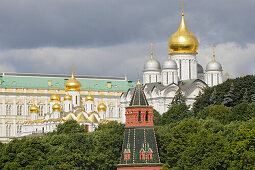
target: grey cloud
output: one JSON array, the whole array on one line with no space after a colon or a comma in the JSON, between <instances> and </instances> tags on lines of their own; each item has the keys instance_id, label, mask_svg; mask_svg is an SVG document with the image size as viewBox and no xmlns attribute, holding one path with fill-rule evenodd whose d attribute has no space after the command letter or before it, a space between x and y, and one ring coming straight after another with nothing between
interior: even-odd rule
<instances>
[{"instance_id":1,"label":"grey cloud","mask_svg":"<svg viewBox=\"0 0 255 170\"><path fill-rule=\"evenodd\" d=\"M16 1L2 0L0 3L0 47L9 49L14 48L19 48L58 47L99 47L110 46L130 42L167 41L171 34L175 32L179 24L180 16L180 2L176 1L162 0L158 1L152 0L89 0L48 0L38 1L30 0ZM246 2L235 0L216 0L212 1L196 0L185 2L185 17L191 31L197 35L201 43L207 42L209 40L213 43L236 42L244 44L254 42L255 36L253 29L255 25L255 21L251 17L255 15L254 6L254 1L248 0Z\"/></svg>"}]
</instances>

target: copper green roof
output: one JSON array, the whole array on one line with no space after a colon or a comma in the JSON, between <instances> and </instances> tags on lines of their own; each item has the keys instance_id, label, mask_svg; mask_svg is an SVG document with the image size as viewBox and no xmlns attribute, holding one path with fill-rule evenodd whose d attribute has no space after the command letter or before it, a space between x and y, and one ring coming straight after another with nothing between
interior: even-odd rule
<instances>
[{"instance_id":1,"label":"copper green roof","mask_svg":"<svg viewBox=\"0 0 255 170\"><path fill-rule=\"evenodd\" d=\"M1 81L0 88L24 88L45 89L64 89L64 85L66 81L70 78L70 75L61 75L39 74L31 74L25 73L27 74L19 73L4 73L6 74L1 74L0 79ZM82 87L81 91L82 90L87 90L90 86L90 90L101 91L117 91L121 92L126 91L130 88L131 88L135 87L134 83L131 81L126 80L125 78L111 77L106 77L84 76L75 76L77 80L81 81ZM47 85L50 80L51 82L51 86Z\"/></svg>"}]
</instances>

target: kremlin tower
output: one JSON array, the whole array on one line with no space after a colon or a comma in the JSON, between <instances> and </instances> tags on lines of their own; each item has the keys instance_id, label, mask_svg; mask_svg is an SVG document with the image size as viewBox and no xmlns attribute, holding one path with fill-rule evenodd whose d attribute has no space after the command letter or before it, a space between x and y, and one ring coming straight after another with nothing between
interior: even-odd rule
<instances>
[{"instance_id":1,"label":"kremlin tower","mask_svg":"<svg viewBox=\"0 0 255 170\"><path fill-rule=\"evenodd\" d=\"M126 111L125 116L126 116L125 131L124 141L123 144L120 164L119 164L117 169L120 170L126 169L130 170L135 169L141 169L145 170L153 169L158 170L162 168L162 165L160 161L156 139L154 130L153 115L153 107L149 105L147 100L143 91L143 87L140 83L139 78L138 80L131 101L128 107L126 107Z\"/></svg>"}]
</instances>

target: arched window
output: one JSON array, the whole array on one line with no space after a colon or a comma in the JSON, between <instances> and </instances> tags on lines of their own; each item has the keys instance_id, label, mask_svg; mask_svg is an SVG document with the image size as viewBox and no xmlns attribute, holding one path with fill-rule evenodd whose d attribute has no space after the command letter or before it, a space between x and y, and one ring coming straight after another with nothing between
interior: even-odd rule
<instances>
[{"instance_id":1,"label":"arched window","mask_svg":"<svg viewBox=\"0 0 255 170\"><path fill-rule=\"evenodd\" d=\"M17 126L17 133L21 133L21 129L22 127L19 123Z\"/></svg>"},{"instance_id":2,"label":"arched window","mask_svg":"<svg viewBox=\"0 0 255 170\"><path fill-rule=\"evenodd\" d=\"M17 108L17 115L22 115L22 105L18 105Z\"/></svg>"},{"instance_id":3,"label":"arched window","mask_svg":"<svg viewBox=\"0 0 255 170\"><path fill-rule=\"evenodd\" d=\"M39 116L43 116L43 106L41 104L39 107Z\"/></svg>"},{"instance_id":4,"label":"arched window","mask_svg":"<svg viewBox=\"0 0 255 170\"><path fill-rule=\"evenodd\" d=\"M12 125L8 124L6 126L6 136L11 136L11 126Z\"/></svg>"},{"instance_id":5,"label":"arched window","mask_svg":"<svg viewBox=\"0 0 255 170\"><path fill-rule=\"evenodd\" d=\"M11 115L11 105L7 104L6 107L6 115Z\"/></svg>"},{"instance_id":6,"label":"arched window","mask_svg":"<svg viewBox=\"0 0 255 170\"><path fill-rule=\"evenodd\" d=\"M149 113L150 112L146 111L146 115L145 120L148 121L150 121L148 119Z\"/></svg>"},{"instance_id":7,"label":"arched window","mask_svg":"<svg viewBox=\"0 0 255 170\"><path fill-rule=\"evenodd\" d=\"M76 105L78 100L77 97L76 95L76 97Z\"/></svg>"},{"instance_id":8,"label":"arched window","mask_svg":"<svg viewBox=\"0 0 255 170\"><path fill-rule=\"evenodd\" d=\"M141 111L139 111L138 116L138 121L141 121Z\"/></svg>"}]
</instances>

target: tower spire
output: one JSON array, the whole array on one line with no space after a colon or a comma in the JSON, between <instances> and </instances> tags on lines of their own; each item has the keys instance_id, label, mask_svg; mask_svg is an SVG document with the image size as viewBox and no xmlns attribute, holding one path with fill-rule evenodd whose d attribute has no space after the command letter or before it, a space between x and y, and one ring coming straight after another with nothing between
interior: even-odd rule
<instances>
[{"instance_id":1,"label":"tower spire","mask_svg":"<svg viewBox=\"0 0 255 170\"><path fill-rule=\"evenodd\" d=\"M215 50L216 46L215 45L211 46L213 47L213 61L215 61Z\"/></svg>"},{"instance_id":2,"label":"tower spire","mask_svg":"<svg viewBox=\"0 0 255 170\"><path fill-rule=\"evenodd\" d=\"M138 85L142 84L140 83L139 74L137 77L137 85Z\"/></svg>"},{"instance_id":3,"label":"tower spire","mask_svg":"<svg viewBox=\"0 0 255 170\"><path fill-rule=\"evenodd\" d=\"M155 58L154 57L153 55L153 51L152 47L153 43L150 43L151 49L151 59Z\"/></svg>"},{"instance_id":4,"label":"tower spire","mask_svg":"<svg viewBox=\"0 0 255 170\"><path fill-rule=\"evenodd\" d=\"M72 63L72 78L74 78L74 70L73 72L74 68Z\"/></svg>"}]
</instances>

